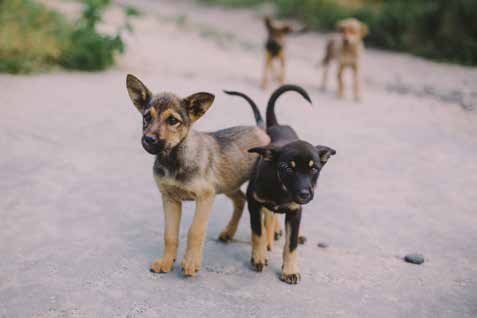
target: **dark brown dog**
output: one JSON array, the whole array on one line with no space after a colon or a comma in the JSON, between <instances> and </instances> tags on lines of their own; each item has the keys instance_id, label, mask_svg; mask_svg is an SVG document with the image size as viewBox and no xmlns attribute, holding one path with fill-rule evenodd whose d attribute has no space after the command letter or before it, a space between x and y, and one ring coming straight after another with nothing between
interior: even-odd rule
<instances>
[{"instance_id":1,"label":"dark brown dog","mask_svg":"<svg viewBox=\"0 0 477 318\"><path fill-rule=\"evenodd\" d=\"M234 236L245 204L245 196L239 187L249 179L258 155L246 152L250 148L268 144L270 139L262 128L250 126L239 126L221 130L211 133L203 133L192 130L192 126L213 104L214 95L207 93L197 93L185 98L181 98L171 93L162 93L155 95L137 78L132 75L127 75L127 89L130 97L143 119L143 136L141 142L146 151L156 156L153 171L155 180L162 195L165 220L164 249L163 256L152 264L151 272L169 272L173 267L177 252L182 205L182 201L191 200L196 201L196 209L193 221L189 230L187 246L181 268L186 276L193 276L199 271L202 259L204 238L214 199L217 194L224 194L232 200L234 208L232 218L220 236L221 240L229 240ZM258 109L254 109L258 126L264 126Z\"/></svg>"},{"instance_id":2,"label":"dark brown dog","mask_svg":"<svg viewBox=\"0 0 477 318\"><path fill-rule=\"evenodd\" d=\"M268 85L268 81L269 75L273 75L273 61L278 60L280 67L276 80L279 84L283 84L285 80L285 53L284 49L286 36L291 33L300 33L305 31L305 28L295 29L289 24L284 22L274 21L269 17L265 17L264 20L267 32L267 39L265 45L265 63L261 85L262 89L266 89Z\"/></svg>"}]
</instances>

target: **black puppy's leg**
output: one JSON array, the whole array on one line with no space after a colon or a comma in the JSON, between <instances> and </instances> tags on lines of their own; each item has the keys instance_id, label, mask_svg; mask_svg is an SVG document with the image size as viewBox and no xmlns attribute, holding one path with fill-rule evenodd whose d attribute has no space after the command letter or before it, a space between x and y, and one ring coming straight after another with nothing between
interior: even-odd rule
<instances>
[{"instance_id":1,"label":"black puppy's leg","mask_svg":"<svg viewBox=\"0 0 477 318\"><path fill-rule=\"evenodd\" d=\"M266 241L265 232L262 219L262 208L260 204L255 200L251 199L248 203L248 209L249 207L251 225L252 233L252 251L251 262L256 271L261 272L267 264L266 251Z\"/></svg>"},{"instance_id":2,"label":"black puppy's leg","mask_svg":"<svg viewBox=\"0 0 477 318\"><path fill-rule=\"evenodd\" d=\"M287 213L285 221L285 230L286 242L284 247L283 256L283 260L282 273L280 277L281 280L289 284L297 284L301 277L298 271L297 256L298 237L299 229L301 218L301 208L299 210Z\"/></svg>"},{"instance_id":3,"label":"black puppy's leg","mask_svg":"<svg viewBox=\"0 0 477 318\"><path fill-rule=\"evenodd\" d=\"M264 216L264 223L266 231L267 251L271 251L273 246L275 229L275 223L277 219L275 215L276 214L271 211L266 209L263 210Z\"/></svg>"}]
</instances>

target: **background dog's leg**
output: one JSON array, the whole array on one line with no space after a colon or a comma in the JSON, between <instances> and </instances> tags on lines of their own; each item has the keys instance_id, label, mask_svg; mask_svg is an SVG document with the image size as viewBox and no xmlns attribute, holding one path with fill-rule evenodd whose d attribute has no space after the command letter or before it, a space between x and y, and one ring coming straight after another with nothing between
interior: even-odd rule
<instances>
[{"instance_id":1,"label":"background dog's leg","mask_svg":"<svg viewBox=\"0 0 477 318\"><path fill-rule=\"evenodd\" d=\"M301 209L295 212L290 212L286 214L285 223L285 231L286 241L283 252L283 260L282 273L280 279L285 282L289 284L297 284L301 277L298 271L297 256L297 251L299 227L301 219Z\"/></svg>"},{"instance_id":2,"label":"background dog's leg","mask_svg":"<svg viewBox=\"0 0 477 318\"><path fill-rule=\"evenodd\" d=\"M355 101L360 101L361 98L360 85L359 68L357 64L356 64L352 66L353 70L353 75L354 73L353 80L354 80L353 87L354 97Z\"/></svg>"},{"instance_id":3,"label":"background dog's leg","mask_svg":"<svg viewBox=\"0 0 477 318\"><path fill-rule=\"evenodd\" d=\"M261 85L262 90L263 89L266 89L268 85L268 76L271 70L272 64L272 57L270 53L268 52L266 52L265 60L265 64L263 74Z\"/></svg>"},{"instance_id":4,"label":"background dog's leg","mask_svg":"<svg viewBox=\"0 0 477 318\"><path fill-rule=\"evenodd\" d=\"M240 190L239 190L231 194L226 194L226 196L232 200L233 204L233 213L231 218L228 224L224 230L223 230L219 236L219 240L226 242L230 241L234 236L237 230L243 211L246 199L245 198L245 194Z\"/></svg>"},{"instance_id":5,"label":"background dog's leg","mask_svg":"<svg viewBox=\"0 0 477 318\"><path fill-rule=\"evenodd\" d=\"M343 75L345 67L344 65L340 64L338 68L337 78L338 80L338 89L337 94L338 98L343 98L344 96L344 79Z\"/></svg>"},{"instance_id":6,"label":"background dog's leg","mask_svg":"<svg viewBox=\"0 0 477 318\"><path fill-rule=\"evenodd\" d=\"M280 72L278 80L278 82L280 85L284 84L285 80L285 54L283 50L284 49L282 49L279 54L278 57L280 65Z\"/></svg>"},{"instance_id":7,"label":"background dog's leg","mask_svg":"<svg viewBox=\"0 0 477 318\"><path fill-rule=\"evenodd\" d=\"M275 229L274 238L275 240L279 240L279 239L283 234L283 232L280 224L278 215L276 214L274 214L275 220Z\"/></svg>"},{"instance_id":8,"label":"background dog's leg","mask_svg":"<svg viewBox=\"0 0 477 318\"><path fill-rule=\"evenodd\" d=\"M264 228L262 218L262 208L258 202L249 199L248 205L250 214L250 219L252 231L252 253L251 262L253 267L260 273L267 264L266 249L266 241Z\"/></svg>"},{"instance_id":9,"label":"background dog's leg","mask_svg":"<svg viewBox=\"0 0 477 318\"><path fill-rule=\"evenodd\" d=\"M273 246L275 229L275 221L276 223L275 213L266 209L264 209L264 224L266 231L266 240L267 246L266 246L268 251L271 251Z\"/></svg>"},{"instance_id":10,"label":"background dog's leg","mask_svg":"<svg viewBox=\"0 0 477 318\"><path fill-rule=\"evenodd\" d=\"M182 209L181 202L174 200L163 195L162 195L164 214L165 229L164 238L164 253L162 258L154 262L151 267L151 272L162 273L169 272L172 268L177 255L177 250L179 242L179 231Z\"/></svg>"},{"instance_id":11,"label":"background dog's leg","mask_svg":"<svg viewBox=\"0 0 477 318\"><path fill-rule=\"evenodd\" d=\"M196 202L196 209L192 224L189 230L186 252L182 264L182 269L185 276L194 276L200 269L205 235L215 195L213 194L208 194L198 198Z\"/></svg>"},{"instance_id":12,"label":"background dog's leg","mask_svg":"<svg viewBox=\"0 0 477 318\"><path fill-rule=\"evenodd\" d=\"M327 82L329 67L329 62L323 62L322 65L323 69L322 73L321 90L325 91L327 87Z\"/></svg>"}]
</instances>

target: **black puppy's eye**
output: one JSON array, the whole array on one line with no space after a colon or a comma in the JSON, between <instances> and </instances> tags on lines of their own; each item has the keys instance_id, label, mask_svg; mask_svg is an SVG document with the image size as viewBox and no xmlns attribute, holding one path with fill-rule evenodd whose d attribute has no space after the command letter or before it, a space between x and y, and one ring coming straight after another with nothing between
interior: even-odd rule
<instances>
[{"instance_id":1,"label":"black puppy's eye","mask_svg":"<svg viewBox=\"0 0 477 318\"><path fill-rule=\"evenodd\" d=\"M180 122L173 116L169 116L166 120L167 124L173 126L177 124L178 123Z\"/></svg>"}]
</instances>

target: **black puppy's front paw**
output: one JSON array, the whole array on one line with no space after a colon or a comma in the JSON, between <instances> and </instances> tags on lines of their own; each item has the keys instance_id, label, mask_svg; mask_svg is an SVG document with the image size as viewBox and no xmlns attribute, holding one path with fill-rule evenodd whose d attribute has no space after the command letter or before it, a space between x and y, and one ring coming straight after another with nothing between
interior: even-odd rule
<instances>
[{"instance_id":1,"label":"black puppy's front paw","mask_svg":"<svg viewBox=\"0 0 477 318\"><path fill-rule=\"evenodd\" d=\"M268 264L268 260L266 259L261 260L257 261L253 259L255 258L251 258L251 264L254 269L258 272L262 272L264 267L266 267Z\"/></svg>"},{"instance_id":2,"label":"black puppy's front paw","mask_svg":"<svg viewBox=\"0 0 477 318\"><path fill-rule=\"evenodd\" d=\"M280 280L288 284L299 284L297 283L301 280L301 276L299 273L295 273L289 274L282 273L280 277Z\"/></svg>"}]
</instances>

